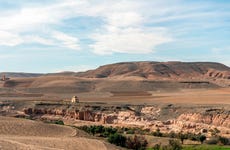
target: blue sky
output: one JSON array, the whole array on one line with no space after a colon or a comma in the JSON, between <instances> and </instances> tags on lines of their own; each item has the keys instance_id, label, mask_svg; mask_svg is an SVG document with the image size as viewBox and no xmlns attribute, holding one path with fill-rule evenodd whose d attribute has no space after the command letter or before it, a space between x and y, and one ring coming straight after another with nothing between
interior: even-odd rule
<instances>
[{"instance_id":1,"label":"blue sky","mask_svg":"<svg viewBox=\"0 0 230 150\"><path fill-rule=\"evenodd\" d=\"M39 72L82 71L95 68L101 65L118 62L131 61L205 61L220 62L230 66L230 1L226 0L149 0L142 1L140 0L35 0L22 0L18 1L0 0L0 64L1 62L0 72Z\"/></svg>"}]
</instances>

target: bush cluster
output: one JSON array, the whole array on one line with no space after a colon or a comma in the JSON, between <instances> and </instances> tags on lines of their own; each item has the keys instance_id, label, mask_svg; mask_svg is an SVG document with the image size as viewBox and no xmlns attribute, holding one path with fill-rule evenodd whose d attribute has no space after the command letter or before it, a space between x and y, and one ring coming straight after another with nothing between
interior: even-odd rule
<instances>
[{"instance_id":1,"label":"bush cluster","mask_svg":"<svg viewBox=\"0 0 230 150\"><path fill-rule=\"evenodd\" d=\"M102 137L107 138L108 142L109 142L118 146L125 147L129 149L142 150L146 149L147 144L148 144L146 139L142 136L138 136L134 135L134 136L127 137L121 134L121 133L128 132L134 133L134 131L127 128L120 129L122 128L105 127L101 125L97 126L85 126L87 125L79 127L78 128L85 131L86 132L95 136L99 136Z\"/></svg>"},{"instance_id":2,"label":"bush cluster","mask_svg":"<svg viewBox=\"0 0 230 150\"><path fill-rule=\"evenodd\" d=\"M109 127L105 127L101 125L95 126L97 125L89 126L83 125L85 126L80 126L79 129L83 130L88 133L94 135L96 135L102 137L107 137L111 134L113 134L117 133L117 128Z\"/></svg>"},{"instance_id":3,"label":"bush cluster","mask_svg":"<svg viewBox=\"0 0 230 150\"><path fill-rule=\"evenodd\" d=\"M217 137L213 137L206 141L206 145L207 144L217 145L215 144L223 145L230 145L230 140L229 139L224 137L219 136Z\"/></svg>"},{"instance_id":4,"label":"bush cluster","mask_svg":"<svg viewBox=\"0 0 230 150\"><path fill-rule=\"evenodd\" d=\"M183 144L184 140L188 139L194 141L199 141L202 145L204 141L208 144L214 144L225 145L230 144L230 142L228 138L220 137L221 136L216 136L208 140L206 140L206 136L202 134L184 133L181 132L179 133L172 132L168 133L162 133L159 129L155 130L157 131L151 132L148 130L143 130L139 128L115 127L117 128L110 127L106 127L101 125L95 126L97 125L90 126L85 126L87 125L79 127L78 128L85 131L86 132L95 136L107 138L109 142L118 146L125 147L130 149L134 149L138 150L145 149L148 143L144 136L135 136L137 135L131 136L124 136L124 134L134 134L147 135L151 135L161 137L166 137L175 138L180 140L180 142L177 140L170 140L169 144L165 146L166 145L161 145L157 144L152 148L158 150L178 150L182 149L181 144Z\"/></svg>"},{"instance_id":5,"label":"bush cluster","mask_svg":"<svg viewBox=\"0 0 230 150\"><path fill-rule=\"evenodd\" d=\"M162 133L161 134L160 129L158 129L154 132L152 132L153 137L154 136L163 137L167 137L180 139L180 140L183 145L184 140L188 139L194 141L200 141L201 143L201 144L206 140L206 136L202 134L198 134L186 133L179 132L179 133L172 132L168 133Z\"/></svg>"},{"instance_id":6,"label":"bush cluster","mask_svg":"<svg viewBox=\"0 0 230 150\"><path fill-rule=\"evenodd\" d=\"M169 140L169 144L167 145L156 144L152 149L155 150L182 150L182 146L178 140Z\"/></svg>"}]
</instances>

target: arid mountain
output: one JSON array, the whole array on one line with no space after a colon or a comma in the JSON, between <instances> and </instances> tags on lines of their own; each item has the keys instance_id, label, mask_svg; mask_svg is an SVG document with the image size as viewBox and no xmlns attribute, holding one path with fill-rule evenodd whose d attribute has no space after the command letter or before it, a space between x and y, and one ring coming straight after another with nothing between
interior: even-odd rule
<instances>
[{"instance_id":1,"label":"arid mountain","mask_svg":"<svg viewBox=\"0 0 230 150\"><path fill-rule=\"evenodd\" d=\"M6 96L8 92L14 93L16 89L20 94L25 93L24 96L31 96L27 93L45 94L43 93L56 93L63 94L89 92L116 92L159 91L173 91L181 89L199 89L203 88L207 89L211 88L228 87L230 86L230 67L218 63L202 62L187 63L183 62L129 62L125 63L120 63L102 66L97 69L79 73L67 72L48 74L22 74L20 79L16 73L10 80L0 82L0 89L4 95L1 96ZM31 78L24 78L29 77Z\"/></svg>"},{"instance_id":2,"label":"arid mountain","mask_svg":"<svg viewBox=\"0 0 230 150\"><path fill-rule=\"evenodd\" d=\"M40 73L30 73L16 72L1 72L0 75L2 77L4 75L9 78L14 77L18 77L23 78L26 77L24 78L31 77L38 77L44 75Z\"/></svg>"},{"instance_id":3,"label":"arid mountain","mask_svg":"<svg viewBox=\"0 0 230 150\"><path fill-rule=\"evenodd\" d=\"M145 61L147 62L129 62L119 63L102 66L97 69L81 73L78 73L78 76L82 77L99 78L105 78L110 77L108 78L117 77L127 77L134 76L149 79L176 79L194 79L213 78L217 78L230 79L230 69L229 67L219 63L207 62L149 62Z\"/></svg>"},{"instance_id":4,"label":"arid mountain","mask_svg":"<svg viewBox=\"0 0 230 150\"><path fill-rule=\"evenodd\" d=\"M88 78L103 78L126 77L137 77L145 79L160 79L158 80L165 79L190 79L217 78L230 79L230 69L229 67L219 63L209 62L180 62L176 61L164 62L145 61L141 62L124 62L106 65L100 67L94 70L90 70L85 72L72 72L68 71L64 72L43 74L39 73L26 73L8 72L4 72L0 73L0 76L5 75L8 77L30 77L51 76L74 76Z\"/></svg>"}]
</instances>

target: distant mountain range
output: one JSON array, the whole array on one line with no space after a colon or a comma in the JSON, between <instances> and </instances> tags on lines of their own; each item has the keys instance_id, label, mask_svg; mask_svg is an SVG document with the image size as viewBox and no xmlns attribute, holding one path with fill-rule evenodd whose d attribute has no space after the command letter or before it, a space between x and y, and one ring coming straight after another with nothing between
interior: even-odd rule
<instances>
[{"instance_id":1,"label":"distant mountain range","mask_svg":"<svg viewBox=\"0 0 230 150\"><path fill-rule=\"evenodd\" d=\"M192 79L215 78L230 79L230 67L227 66L220 63L208 62L178 62L174 61L168 62L162 62L145 61L141 62L124 62L106 65L100 67L94 70L90 70L85 72L70 72L50 73L46 74L34 73L24 73L8 72L0 73L1 77L4 73L6 77L14 78L17 77L25 78L28 77L53 76L72 76L88 78L119 78L136 77L146 79Z\"/></svg>"},{"instance_id":2,"label":"distant mountain range","mask_svg":"<svg viewBox=\"0 0 230 150\"><path fill-rule=\"evenodd\" d=\"M1 78L4 74L6 77L12 78L16 78L14 77L18 78L16 77L22 78L26 77L24 78L29 77L38 77L43 75L45 74L39 73L30 73L16 72L1 72L0 74Z\"/></svg>"},{"instance_id":3,"label":"distant mountain range","mask_svg":"<svg viewBox=\"0 0 230 150\"><path fill-rule=\"evenodd\" d=\"M199 78L219 78L230 79L230 69L229 67L219 63L207 62L153 62L147 61L145 62L126 62L113 64L102 66L94 70L92 70L80 73L77 73L77 76L83 77L94 78L106 78L111 77L109 78L118 77L127 77L134 76L149 79L174 79L179 78L177 79Z\"/></svg>"},{"instance_id":4,"label":"distant mountain range","mask_svg":"<svg viewBox=\"0 0 230 150\"><path fill-rule=\"evenodd\" d=\"M85 72L67 72L43 74L23 73L2 73L10 80L2 81L0 83L0 91L8 93L15 93L16 89L16 94L21 93L36 93L40 94L49 93L60 93L58 94L89 92L103 92L146 91L154 91L161 90L168 91L184 89L190 89L230 87L230 69L229 67L219 63L207 62L154 62L147 61L143 62L127 62L105 65L94 70L90 70Z\"/></svg>"}]
</instances>

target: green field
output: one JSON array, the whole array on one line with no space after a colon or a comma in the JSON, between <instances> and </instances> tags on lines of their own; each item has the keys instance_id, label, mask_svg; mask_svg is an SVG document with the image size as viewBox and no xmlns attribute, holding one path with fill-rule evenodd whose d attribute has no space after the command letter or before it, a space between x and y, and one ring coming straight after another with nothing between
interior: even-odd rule
<instances>
[{"instance_id":1,"label":"green field","mask_svg":"<svg viewBox=\"0 0 230 150\"><path fill-rule=\"evenodd\" d=\"M211 145L193 145L191 146L183 146L183 150L230 150L230 146L225 146Z\"/></svg>"}]
</instances>

